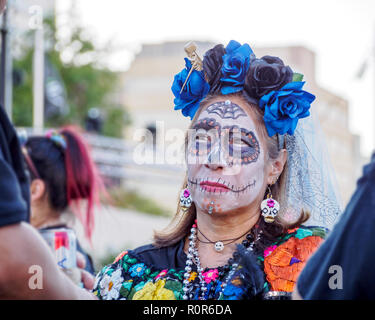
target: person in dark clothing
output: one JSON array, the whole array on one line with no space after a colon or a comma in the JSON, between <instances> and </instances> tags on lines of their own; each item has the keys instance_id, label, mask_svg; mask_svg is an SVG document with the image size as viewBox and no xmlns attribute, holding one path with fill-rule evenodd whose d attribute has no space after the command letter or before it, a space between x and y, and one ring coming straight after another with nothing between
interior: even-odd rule
<instances>
[{"instance_id":1,"label":"person in dark clothing","mask_svg":"<svg viewBox=\"0 0 375 320\"><path fill-rule=\"evenodd\" d=\"M328 237L307 263L299 277L295 291L294 297L308 300L337 299L375 299L375 275L373 268L375 261L375 250L372 242L375 228L375 154L373 152L371 162L364 167L362 176L357 183L357 188L341 218L335 226Z\"/></svg>"},{"instance_id":2,"label":"person in dark clothing","mask_svg":"<svg viewBox=\"0 0 375 320\"><path fill-rule=\"evenodd\" d=\"M0 133L0 192L1 196L0 205L0 227L17 222L29 220L29 185L23 162L18 139L16 133L8 119L4 110L0 105L0 124L1 128Z\"/></svg>"},{"instance_id":3,"label":"person in dark clothing","mask_svg":"<svg viewBox=\"0 0 375 320\"><path fill-rule=\"evenodd\" d=\"M46 243L36 230L28 224L30 202L28 181L17 135L3 108L0 105L0 258L0 299L94 299L93 295L75 285L58 267ZM39 266L42 271L42 287L34 288L30 285L30 279L33 275L31 267ZM82 280L86 288L91 289L94 280L82 271ZM85 264L80 262L81 267Z\"/></svg>"}]
</instances>

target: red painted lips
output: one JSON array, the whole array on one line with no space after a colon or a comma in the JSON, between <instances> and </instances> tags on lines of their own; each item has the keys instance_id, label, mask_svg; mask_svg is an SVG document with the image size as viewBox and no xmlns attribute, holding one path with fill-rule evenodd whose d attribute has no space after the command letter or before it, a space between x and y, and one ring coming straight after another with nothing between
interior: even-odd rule
<instances>
[{"instance_id":1,"label":"red painted lips","mask_svg":"<svg viewBox=\"0 0 375 320\"><path fill-rule=\"evenodd\" d=\"M210 192L228 192L231 190L225 185L220 183L208 181L202 181L200 184L200 185L205 191Z\"/></svg>"}]
</instances>

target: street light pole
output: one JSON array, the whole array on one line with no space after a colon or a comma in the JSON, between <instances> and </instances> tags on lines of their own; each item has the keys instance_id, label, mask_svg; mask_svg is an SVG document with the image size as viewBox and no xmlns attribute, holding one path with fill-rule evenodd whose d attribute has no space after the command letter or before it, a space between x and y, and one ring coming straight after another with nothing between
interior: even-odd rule
<instances>
[{"instance_id":1,"label":"street light pole","mask_svg":"<svg viewBox=\"0 0 375 320\"><path fill-rule=\"evenodd\" d=\"M11 1L8 1L8 5L4 12L2 19L1 34L1 44L0 73L0 104L5 108L10 120L12 115L12 92L13 88L12 73L12 66L11 43L11 34L9 24L9 18Z\"/></svg>"},{"instance_id":2,"label":"street light pole","mask_svg":"<svg viewBox=\"0 0 375 320\"><path fill-rule=\"evenodd\" d=\"M35 42L34 46L33 67L33 127L36 133L42 133L44 126L44 37L43 26L35 29Z\"/></svg>"},{"instance_id":3,"label":"street light pole","mask_svg":"<svg viewBox=\"0 0 375 320\"><path fill-rule=\"evenodd\" d=\"M8 5L4 12L3 17L1 29L1 45L0 74L0 104L5 108L10 120L12 115L12 91L13 87L12 74L12 66L11 43L11 34L9 24L9 17L10 11L11 1L8 1Z\"/></svg>"}]
</instances>

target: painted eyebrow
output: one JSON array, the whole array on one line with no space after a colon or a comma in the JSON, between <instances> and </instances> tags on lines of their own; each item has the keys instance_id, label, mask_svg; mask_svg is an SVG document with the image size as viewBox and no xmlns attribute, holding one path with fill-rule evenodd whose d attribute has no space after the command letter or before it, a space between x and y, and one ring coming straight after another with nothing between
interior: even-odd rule
<instances>
[{"instance_id":1,"label":"painted eyebrow","mask_svg":"<svg viewBox=\"0 0 375 320\"><path fill-rule=\"evenodd\" d=\"M204 129L207 131L211 129L217 129L220 133L221 127L221 125L213 118L205 118L200 120L191 128L196 130L199 129Z\"/></svg>"}]
</instances>

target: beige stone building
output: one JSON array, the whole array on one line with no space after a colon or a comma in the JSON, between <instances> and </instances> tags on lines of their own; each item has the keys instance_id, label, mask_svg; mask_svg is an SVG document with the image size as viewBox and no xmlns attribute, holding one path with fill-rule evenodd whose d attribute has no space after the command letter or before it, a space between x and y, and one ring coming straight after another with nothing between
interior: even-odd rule
<instances>
[{"instance_id":1,"label":"beige stone building","mask_svg":"<svg viewBox=\"0 0 375 320\"><path fill-rule=\"evenodd\" d=\"M133 126L127 133L127 138L131 140L134 129L145 127L158 121L164 121L166 130L170 128L177 128L186 129L190 120L173 111L173 95L170 88L172 84L174 75L184 67L184 48L185 42L166 42L159 44L147 44L143 46L141 52L137 55L128 71L123 74L123 83L121 95L122 101L130 111L133 121ZM306 82L305 89L314 93L317 98L313 105L326 138L326 142L332 164L335 171L340 193L344 204L346 204L355 188L355 182L362 164L358 163L357 158L359 139L350 132L348 126L348 101L319 86L315 76L315 53L304 47L295 46L287 47L252 48L258 57L266 55L280 56L286 64L291 66L294 71L304 74ZM160 187L156 198L166 203L171 195L175 201L184 174L173 174L174 182L164 184L165 188ZM197 42L198 48L198 54L202 57L205 51L213 47L215 43L203 42ZM133 186L139 184L144 186L145 179L141 181L130 181ZM166 197L160 196L167 187ZM174 200L171 206L175 206Z\"/></svg>"}]
</instances>

